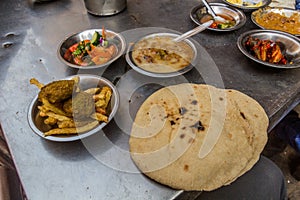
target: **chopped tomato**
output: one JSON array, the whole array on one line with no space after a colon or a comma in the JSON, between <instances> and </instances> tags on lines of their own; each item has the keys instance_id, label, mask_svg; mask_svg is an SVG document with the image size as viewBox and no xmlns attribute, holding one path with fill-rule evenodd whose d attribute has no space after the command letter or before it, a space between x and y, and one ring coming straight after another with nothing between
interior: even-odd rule
<instances>
[{"instance_id":1,"label":"chopped tomato","mask_svg":"<svg viewBox=\"0 0 300 200\"><path fill-rule=\"evenodd\" d=\"M210 27L211 28L217 28L217 23L215 22L211 24Z\"/></svg>"},{"instance_id":2,"label":"chopped tomato","mask_svg":"<svg viewBox=\"0 0 300 200\"><path fill-rule=\"evenodd\" d=\"M116 51L116 47L113 45L112 45L107 48L107 49L111 55L112 57Z\"/></svg>"},{"instance_id":3,"label":"chopped tomato","mask_svg":"<svg viewBox=\"0 0 300 200\"><path fill-rule=\"evenodd\" d=\"M69 51L72 52L74 52L78 46L80 44L78 43L75 44L70 47L69 46Z\"/></svg>"},{"instance_id":4,"label":"chopped tomato","mask_svg":"<svg viewBox=\"0 0 300 200\"><path fill-rule=\"evenodd\" d=\"M70 62L72 61L72 52L68 49L65 53L63 57L64 57L64 59Z\"/></svg>"},{"instance_id":5,"label":"chopped tomato","mask_svg":"<svg viewBox=\"0 0 300 200\"><path fill-rule=\"evenodd\" d=\"M82 64L82 59L78 57L74 57L73 59L74 63L81 66Z\"/></svg>"},{"instance_id":6,"label":"chopped tomato","mask_svg":"<svg viewBox=\"0 0 300 200\"><path fill-rule=\"evenodd\" d=\"M75 64L82 66L87 66L90 64L86 62L81 58L79 57L74 57L74 59L73 59Z\"/></svg>"}]
</instances>

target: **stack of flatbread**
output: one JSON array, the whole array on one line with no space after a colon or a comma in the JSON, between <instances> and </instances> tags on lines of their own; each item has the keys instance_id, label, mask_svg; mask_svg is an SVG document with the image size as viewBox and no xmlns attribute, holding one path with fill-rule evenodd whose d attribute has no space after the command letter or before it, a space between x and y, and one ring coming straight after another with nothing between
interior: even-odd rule
<instances>
[{"instance_id":1,"label":"stack of flatbread","mask_svg":"<svg viewBox=\"0 0 300 200\"><path fill-rule=\"evenodd\" d=\"M251 169L258 160L261 153L267 141L267 136L268 118L263 108L252 98L236 90L219 89L210 85L186 83L182 84L165 87L157 91L147 98L138 111L132 127L129 143L131 156L136 165L144 174L158 182L169 186L176 189L206 191L210 191L231 183L246 172Z\"/></svg>"}]
</instances>

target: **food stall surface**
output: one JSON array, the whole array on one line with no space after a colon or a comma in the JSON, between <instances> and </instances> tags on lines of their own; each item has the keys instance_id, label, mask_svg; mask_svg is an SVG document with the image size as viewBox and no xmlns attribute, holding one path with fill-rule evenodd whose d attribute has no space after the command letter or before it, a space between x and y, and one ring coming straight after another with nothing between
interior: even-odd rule
<instances>
[{"instance_id":1,"label":"food stall surface","mask_svg":"<svg viewBox=\"0 0 300 200\"><path fill-rule=\"evenodd\" d=\"M57 49L61 41L69 35L86 29L106 27L117 32L124 34L127 41L132 41L144 30L148 32L167 30L172 30L183 33L196 26L189 17L190 9L200 3L192 0L183 1L175 0L150 1L144 0L128 0L126 9L119 14L107 17L94 16L87 13L83 1L67 0L59 0L33 4L29 1L13 0L4 0L0 7L0 14L1 20L0 29L2 48L0 52L0 79L1 89L0 122L19 176L28 199L100 199L167 199L172 199L179 195L183 198L193 199L200 193L178 191L159 184L138 173L128 156L128 135L118 127L117 120L108 124L99 137L93 136L75 142L59 143L45 140L34 133L27 122L28 107L33 98L37 95L37 89L29 84L29 80L34 77L44 83L63 78L71 75L87 73L101 75L114 83L121 92L121 96L126 93L126 88L121 83L134 84L134 80L143 81L144 76L138 74L128 66L123 56L107 68L100 69L78 70L69 67L60 62L57 56ZM285 115L300 102L300 69L277 69L264 66L250 60L238 50L236 42L239 35L251 29L259 29L250 20L250 13L246 13L247 21L243 27L235 31L223 33L207 30L192 37L197 43L204 63L209 65L191 70L184 75L189 82L210 84L220 87L236 89L252 97L260 103L265 110L270 120L269 131L273 128ZM137 103L136 107L131 107L135 112L142 99L152 91L145 88L139 88L131 97L125 96L121 101L130 101ZM164 82L178 83L178 81L168 77ZM205 70L197 73L199 69Z\"/></svg>"}]
</instances>

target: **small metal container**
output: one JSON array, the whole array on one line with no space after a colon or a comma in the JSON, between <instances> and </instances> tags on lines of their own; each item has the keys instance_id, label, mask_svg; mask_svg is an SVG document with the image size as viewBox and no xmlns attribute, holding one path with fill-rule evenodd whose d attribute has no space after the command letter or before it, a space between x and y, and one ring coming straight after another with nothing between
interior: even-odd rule
<instances>
[{"instance_id":1,"label":"small metal container","mask_svg":"<svg viewBox=\"0 0 300 200\"><path fill-rule=\"evenodd\" d=\"M28 122L33 131L38 135L43 138L47 140L59 142L68 142L82 139L94 134L100 131L107 123L103 122L99 123L96 127L86 132L80 134L66 135L62 135L44 136L44 132L48 131L49 127L43 122L43 118L39 116L39 111L38 106L42 105L38 100L38 94L32 101L29 107L28 112ZM88 89L90 88L107 86L112 89L112 96L108 108L109 115L108 116L108 122L112 120L118 109L120 102L119 92L115 86L108 80L102 77L94 75L86 74L80 74L72 76L67 77L63 80L69 80L77 76L80 78L79 84L82 90Z\"/></svg>"},{"instance_id":2,"label":"small metal container","mask_svg":"<svg viewBox=\"0 0 300 200\"><path fill-rule=\"evenodd\" d=\"M291 17L292 15L296 15L299 19L300 14L298 11L293 9L281 7L265 7L267 8L260 9L255 11L251 13L251 19L254 24L263 29L273 29L273 27L271 27L269 26L268 28L261 24L255 19L257 18L263 18L264 15L267 15L272 13L281 15L282 17L282 19ZM282 27L286 27L285 25L289 24L295 27L295 22L294 22L291 20L282 21L282 24L280 24L277 20L277 22L272 20L277 19L277 17L275 18L274 16L274 19L270 18L269 20L270 24L275 24L274 27L274 30L282 31L287 32L291 34L293 34L291 30L287 29L288 28L283 29ZM294 34L296 36L300 36L300 34Z\"/></svg>"},{"instance_id":3,"label":"small metal container","mask_svg":"<svg viewBox=\"0 0 300 200\"><path fill-rule=\"evenodd\" d=\"M84 0L85 6L88 12L94 15L103 16L107 16L116 14L122 11L126 8L127 4L127 0Z\"/></svg>"},{"instance_id":4,"label":"small metal container","mask_svg":"<svg viewBox=\"0 0 300 200\"><path fill-rule=\"evenodd\" d=\"M232 3L227 0L223 0L223 2L224 2L231 6L236 7L236 8L241 9L246 12L248 11L252 11L266 6L270 4L273 1L271 0L261 0L261 4L258 6L251 6L246 4L252 1L248 0L242 0L240 4L234 3ZM253 2L255 2L254 0Z\"/></svg>"},{"instance_id":5,"label":"small metal container","mask_svg":"<svg viewBox=\"0 0 300 200\"><path fill-rule=\"evenodd\" d=\"M240 28L244 25L246 21L246 17L244 13L242 11L222 3L209 3L209 4L217 15L219 14L222 15L229 16L235 20L236 24L233 26L229 28L224 29L220 29L208 27L207 29L215 31L224 32L226 32L236 30ZM208 14L207 8L202 4L198 5L193 8L192 9L190 13L190 17L196 24L201 25L202 23L200 22L201 18Z\"/></svg>"},{"instance_id":6,"label":"small metal container","mask_svg":"<svg viewBox=\"0 0 300 200\"><path fill-rule=\"evenodd\" d=\"M126 48L126 45L125 38L120 34L110 30L105 29L107 36L107 40L116 47L117 50L113 56L108 62L98 65L81 66L70 62L64 58L64 55L68 48L77 43L84 40L91 40L93 35L96 31L100 33L102 32L102 29L88 29L90 30L85 30L81 32L73 34L69 36L61 42L59 46L57 51L57 55L60 60L61 61L68 66L75 68L82 69L91 69L104 67L109 65L120 57L124 52Z\"/></svg>"},{"instance_id":7,"label":"small metal container","mask_svg":"<svg viewBox=\"0 0 300 200\"><path fill-rule=\"evenodd\" d=\"M269 67L287 69L296 68L300 67L300 39L292 35L285 32L278 31L272 30L251 30L240 35L237 41L237 45L240 51L247 57L251 59L256 62ZM270 40L277 43L279 46L281 51L286 57L289 63L285 64L276 64L263 61L257 58L250 53L247 48L245 44L248 38L248 37L259 38L257 39L264 40Z\"/></svg>"}]
</instances>

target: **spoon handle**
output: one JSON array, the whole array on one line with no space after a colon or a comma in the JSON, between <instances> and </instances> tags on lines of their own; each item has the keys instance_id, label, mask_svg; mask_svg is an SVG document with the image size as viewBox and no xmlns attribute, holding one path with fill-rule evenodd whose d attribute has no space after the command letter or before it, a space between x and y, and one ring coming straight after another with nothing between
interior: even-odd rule
<instances>
[{"instance_id":1,"label":"spoon handle","mask_svg":"<svg viewBox=\"0 0 300 200\"><path fill-rule=\"evenodd\" d=\"M202 1L208 10L209 12L207 13L210 13L213 17L214 19L223 23L227 22L227 20L220 16L216 15L216 14L213 10L209 4L206 0L202 0Z\"/></svg>"},{"instance_id":2,"label":"spoon handle","mask_svg":"<svg viewBox=\"0 0 300 200\"><path fill-rule=\"evenodd\" d=\"M173 41L177 42L181 41L198 33L204 30L208 27L213 23L213 20L209 20L211 21L206 22L191 30L183 34L178 37L176 37Z\"/></svg>"},{"instance_id":3,"label":"spoon handle","mask_svg":"<svg viewBox=\"0 0 300 200\"><path fill-rule=\"evenodd\" d=\"M213 17L216 18L217 16L206 0L202 0L202 1Z\"/></svg>"}]
</instances>

